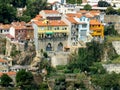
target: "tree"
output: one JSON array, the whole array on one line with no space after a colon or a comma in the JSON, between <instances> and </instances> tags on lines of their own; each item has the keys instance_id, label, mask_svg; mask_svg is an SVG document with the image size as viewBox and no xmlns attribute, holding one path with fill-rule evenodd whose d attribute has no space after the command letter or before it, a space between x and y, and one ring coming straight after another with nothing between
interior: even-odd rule
<instances>
[{"instance_id":1,"label":"tree","mask_svg":"<svg viewBox=\"0 0 120 90\"><path fill-rule=\"evenodd\" d=\"M55 80L55 83L54 90L66 90L66 84L65 77L63 76L60 77Z\"/></svg>"},{"instance_id":2,"label":"tree","mask_svg":"<svg viewBox=\"0 0 120 90\"><path fill-rule=\"evenodd\" d=\"M19 22L20 21L22 21L29 22L31 20L31 16L24 15L20 17L18 17Z\"/></svg>"},{"instance_id":3,"label":"tree","mask_svg":"<svg viewBox=\"0 0 120 90\"><path fill-rule=\"evenodd\" d=\"M1 79L1 82L0 82L2 86L6 87L10 85L10 82L12 82L12 80L7 74L3 74L0 79Z\"/></svg>"},{"instance_id":4,"label":"tree","mask_svg":"<svg viewBox=\"0 0 120 90\"><path fill-rule=\"evenodd\" d=\"M16 80L17 86L21 86L22 89L23 87L23 89L27 87L28 88L30 88L34 80L33 81L33 77L32 73L25 70L20 70L16 75Z\"/></svg>"},{"instance_id":5,"label":"tree","mask_svg":"<svg viewBox=\"0 0 120 90\"><path fill-rule=\"evenodd\" d=\"M48 0L27 0L27 9L24 13L23 15L24 15L28 16L32 18L36 16L39 12L41 10L42 10L46 9L47 1Z\"/></svg>"},{"instance_id":6,"label":"tree","mask_svg":"<svg viewBox=\"0 0 120 90\"><path fill-rule=\"evenodd\" d=\"M104 32L105 35L115 36L119 34L118 33L115 29L114 25L111 23L109 23L109 26L106 26Z\"/></svg>"},{"instance_id":7,"label":"tree","mask_svg":"<svg viewBox=\"0 0 120 90\"><path fill-rule=\"evenodd\" d=\"M11 0L11 4L15 7L21 8L25 7L26 3L26 0Z\"/></svg>"},{"instance_id":8,"label":"tree","mask_svg":"<svg viewBox=\"0 0 120 90\"><path fill-rule=\"evenodd\" d=\"M5 2L3 2L1 1L1 3L0 3L0 23L10 23L16 19L16 12L17 10L10 4L10 2L6 2L6 0L5 0ZM6 2L6 3L5 2Z\"/></svg>"},{"instance_id":9,"label":"tree","mask_svg":"<svg viewBox=\"0 0 120 90\"><path fill-rule=\"evenodd\" d=\"M99 1L98 3L98 7L106 7L111 6L108 2L104 1Z\"/></svg>"},{"instance_id":10,"label":"tree","mask_svg":"<svg viewBox=\"0 0 120 90\"><path fill-rule=\"evenodd\" d=\"M103 90L111 90L111 89L115 90L119 90L120 88L120 84L119 80L120 82L120 78L119 74L117 74L113 72L114 73L108 74L108 73L101 75L96 75L92 76L92 80L91 78L92 83L94 83L96 85L101 87L102 89Z\"/></svg>"},{"instance_id":11,"label":"tree","mask_svg":"<svg viewBox=\"0 0 120 90\"><path fill-rule=\"evenodd\" d=\"M92 9L91 5L87 4L84 6L85 11L86 10L91 10Z\"/></svg>"},{"instance_id":12,"label":"tree","mask_svg":"<svg viewBox=\"0 0 120 90\"><path fill-rule=\"evenodd\" d=\"M89 67L93 65L94 62L100 62L101 61L104 54L103 52L104 50L104 46L103 48L104 44L102 44L96 41L91 41L93 42L87 43L87 48L80 48L77 55L74 56L76 57L71 58L70 64L66 67L73 72L75 69L78 69L83 72L85 71L89 71Z\"/></svg>"},{"instance_id":13,"label":"tree","mask_svg":"<svg viewBox=\"0 0 120 90\"><path fill-rule=\"evenodd\" d=\"M91 75L92 74L102 74L106 73L106 71L102 65L103 64L97 63L93 63L93 65L89 67Z\"/></svg>"},{"instance_id":14,"label":"tree","mask_svg":"<svg viewBox=\"0 0 120 90\"><path fill-rule=\"evenodd\" d=\"M44 82L43 81L40 85L39 89L42 90L48 90L48 87L47 83Z\"/></svg>"},{"instance_id":15,"label":"tree","mask_svg":"<svg viewBox=\"0 0 120 90\"><path fill-rule=\"evenodd\" d=\"M113 14L111 15L117 14L117 12L114 8L110 6L111 7L107 7L106 12L106 14L111 14L109 15Z\"/></svg>"},{"instance_id":16,"label":"tree","mask_svg":"<svg viewBox=\"0 0 120 90\"><path fill-rule=\"evenodd\" d=\"M120 15L120 7L117 11L117 14Z\"/></svg>"},{"instance_id":17,"label":"tree","mask_svg":"<svg viewBox=\"0 0 120 90\"><path fill-rule=\"evenodd\" d=\"M74 4L81 4L82 2L82 0L66 0L67 3Z\"/></svg>"}]
</instances>

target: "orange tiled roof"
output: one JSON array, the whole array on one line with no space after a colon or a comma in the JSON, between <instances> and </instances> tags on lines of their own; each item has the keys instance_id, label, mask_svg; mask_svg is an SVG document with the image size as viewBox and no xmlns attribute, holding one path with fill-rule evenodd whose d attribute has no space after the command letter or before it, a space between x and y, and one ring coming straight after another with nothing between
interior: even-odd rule
<instances>
[{"instance_id":1,"label":"orange tiled roof","mask_svg":"<svg viewBox=\"0 0 120 90\"><path fill-rule=\"evenodd\" d=\"M47 25L44 21L35 21L35 25L36 24L39 26L67 26L67 24L60 20L49 20Z\"/></svg>"},{"instance_id":2,"label":"orange tiled roof","mask_svg":"<svg viewBox=\"0 0 120 90\"><path fill-rule=\"evenodd\" d=\"M10 28L12 26L9 24L0 24L0 29L5 29L5 30Z\"/></svg>"},{"instance_id":3,"label":"orange tiled roof","mask_svg":"<svg viewBox=\"0 0 120 90\"><path fill-rule=\"evenodd\" d=\"M16 72L10 71L11 72L7 72L7 75L11 76L12 75L16 75Z\"/></svg>"},{"instance_id":4,"label":"orange tiled roof","mask_svg":"<svg viewBox=\"0 0 120 90\"><path fill-rule=\"evenodd\" d=\"M7 61L0 58L0 62L7 62Z\"/></svg>"},{"instance_id":5,"label":"orange tiled roof","mask_svg":"<svg viewBox=\"0 0 120 90\"><path fill-rule=\"evenodd\" d=\"M80 13L83 14L89 12L85 10L81 10L76 13Z\"/></svg>"},{"instance_id":6,"label":"orange tiled roof","mask_svg":"<svg viewBox=\"0 0 120 90\"><path fill-rule=\"evenodd\" d=\"M27 27L23 26L12 26L16 29L15 30L25 29Z\"/></svg>"},{"instance_id":7,"label":"orange tiled roof","mask_svg":"<svg viewBox=\"0 0 120 90\"><path fill-rule=\"evenodd\" d=\"M12 22L11 24L14 26L19 26L22 25L20 26L27 24L23 21L21 22Z\"/></svg>"},{"instance_id":8,"label":"orange tiled roof","mask_svg":"<svg viewBox=\"0 0 120 90\"><path fill-rule=\"evenodd\" d=\"M89 13L95 16L100 15L100 12L95 11L97 12L92 12L92 11Z\"/></svg>"},{"instance_id":9,"label":"orange tiled roof","mask_svg":"<svg viewBox=\"0 0 120 90\"><path fill-rule=\"evenodd\" d=\"M16 72L11 71L9 72L5 72L7 73L0 72L0 78L3 74L7 74L9 76L16 75Z\"/></svg>"},{"instance_id":10,"label":"orange tiled roof","mask_svg":"<svg viewBox=\"0 0 120 90\"><path fill-rule=\"evenodd\" d=\"M86 13L84 16L88 17L86 18L91 18L95 16L90 13Z\"/></svg>"},{"instance_id":11,"label":"orange tiled roof","mask_svg":"<svg viewBox=\"0 0 120 90\"><path fill-rule=\"evenodd\" d=\"M21 30L25 29L26 31L26 29L33 30L33 27L28 24L29 23L21 22L13 22L12 25L15 29L16 30ZM29 25L29 26L28 27L28 25Z\"/></svg>"},{"instance_id":12,"label":"orange tiled roof","mask_svg":"<svg viewBox=\"0 0 120 90\"><path fill-rule=\"evenodd\" d=\"M55 10L42 10L47 14L59 14L59 12Z\"/></svg>"},{"instance_id":13,"label":"orange tiled roof","mask_svg":"<svg viewBox=\"0 0 120 90\"><path fill-rule=\"evenodd\" d=\"M77 24L79 23L72 17L68 17L67 19L72 23Z\"/></svg>"},{"instance_id":14,"label":"orange tiled roof","mask_svg":"<svg viewBox=\"0 0 120 90\"><path fill-rule=\"evenodd\" d=\"M36 15L36 17L31 20L33 21L37 21L43 18L41 15Z\"/></svg>"},{"instance_id":15,"label":"orange tiled roof","mask_svg":"<svg viewBox=\"0 0 120 90\"><path fill-rule=\"evenodd\" d=\"M103 24L98 21L99 20L93 19L95 20L90 20L90 25L98 25Z\"/></svg>"},{"instance_id":16,"label":"orange tiled roof","mask_svg":"<svg viewBox=\"0 0 120 90\"><path fill-rule=\"evenodd\" d=\"M85 24L82 22L77 22L73 17L69 17L67 18L71 23L76 24Z\"/></svg>"},{"instance_id":17,"label":"orange tiled roof","mask_svg":"<svg viewBox=\"0 0 120 90\"><path fill-rule=\"evenodd\" d=\"M68 17L78 17L79 18L83 16L82 14L76 13L69 13L65 15Z\"/></svg>"},{"instance_id":18,"label":"orange tiled roof","mask_svg":"<svg viewBox=\"0 0 120 90\"><path fill-rule=\"evenodd\" d=\"M93 17L100 14L100 11L93 10L89 11L83 10L81 10L76 13L82 13L80 14L84 15L89 18L92 17Z\"/></svg>"}]
</instances>

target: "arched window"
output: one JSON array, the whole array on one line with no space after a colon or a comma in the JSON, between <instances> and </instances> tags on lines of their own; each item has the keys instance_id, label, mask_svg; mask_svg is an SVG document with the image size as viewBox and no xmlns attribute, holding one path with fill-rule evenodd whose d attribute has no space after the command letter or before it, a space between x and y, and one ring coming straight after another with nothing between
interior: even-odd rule
<instances>
[{"instance_id":1,"label":"arched window","mask_svg":"<svg viewBox=\"0 0 120 90\"><path fill-rule=\"evenodd\" d=\"M60 42L57 47L57 51L63 51L63 46L62 42Z\"/></svg>"},{"instance_id":2,"label":"arched window","mask_svg":"<svg viewBox=\"0 0 120 90\"><path fill-rule=\"evenodd\" d=\"M46 51L52 51L52 48L51 43L48 43L46 47Z\"/></svg>"}]
</instances>

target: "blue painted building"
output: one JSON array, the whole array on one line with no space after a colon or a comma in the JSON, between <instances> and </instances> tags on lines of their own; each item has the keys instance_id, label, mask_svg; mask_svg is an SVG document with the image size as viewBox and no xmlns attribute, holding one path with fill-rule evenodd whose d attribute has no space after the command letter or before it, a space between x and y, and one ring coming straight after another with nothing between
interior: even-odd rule
<instances>
[{"instance_id":1,"label":"blue painted building","mask_svg":"<svg viewBox=\"0 0 120 90\"><path fill-rule=\"evenodd\" d=\"M90 25L90 21L89 18L85 17L86 16L81 16L79 19L78 17L74 19L79 23L78 26L78 41L83 40L81 41L88 42L88 38L90 30L89 25Z\"/></svg>"}]
</instances>

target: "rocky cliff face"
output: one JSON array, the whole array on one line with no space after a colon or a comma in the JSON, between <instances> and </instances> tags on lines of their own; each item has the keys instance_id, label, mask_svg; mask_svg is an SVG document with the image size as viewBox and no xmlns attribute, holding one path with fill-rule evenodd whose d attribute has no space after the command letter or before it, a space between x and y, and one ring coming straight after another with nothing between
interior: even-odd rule
<instances>
[{"instance_id":1,"label":"rocky cliff face","mask_svg":"<svg viewBox=\"0 0 120 90\"><path fill-rule=\"evenodd\" d=\"M0 35L0 54L4 55L5 54L6 46L5 48L6 44L6 39Z\"/></svg>"},{"instance_id":2,"label":"rocky cliff face","mask_svg":"<svg viewBox=\"0 0 120 90\"><path fill-rule=\"evenodd\" d=\"M32 42L28 42L24 44L14 43L12 43L8 40L7 39L6 46L6 56L9 56L13 58L13 64L28 65L32 62L34 57L35 57L36 54L34 44Z\"/></svg>"}]
</instances>

